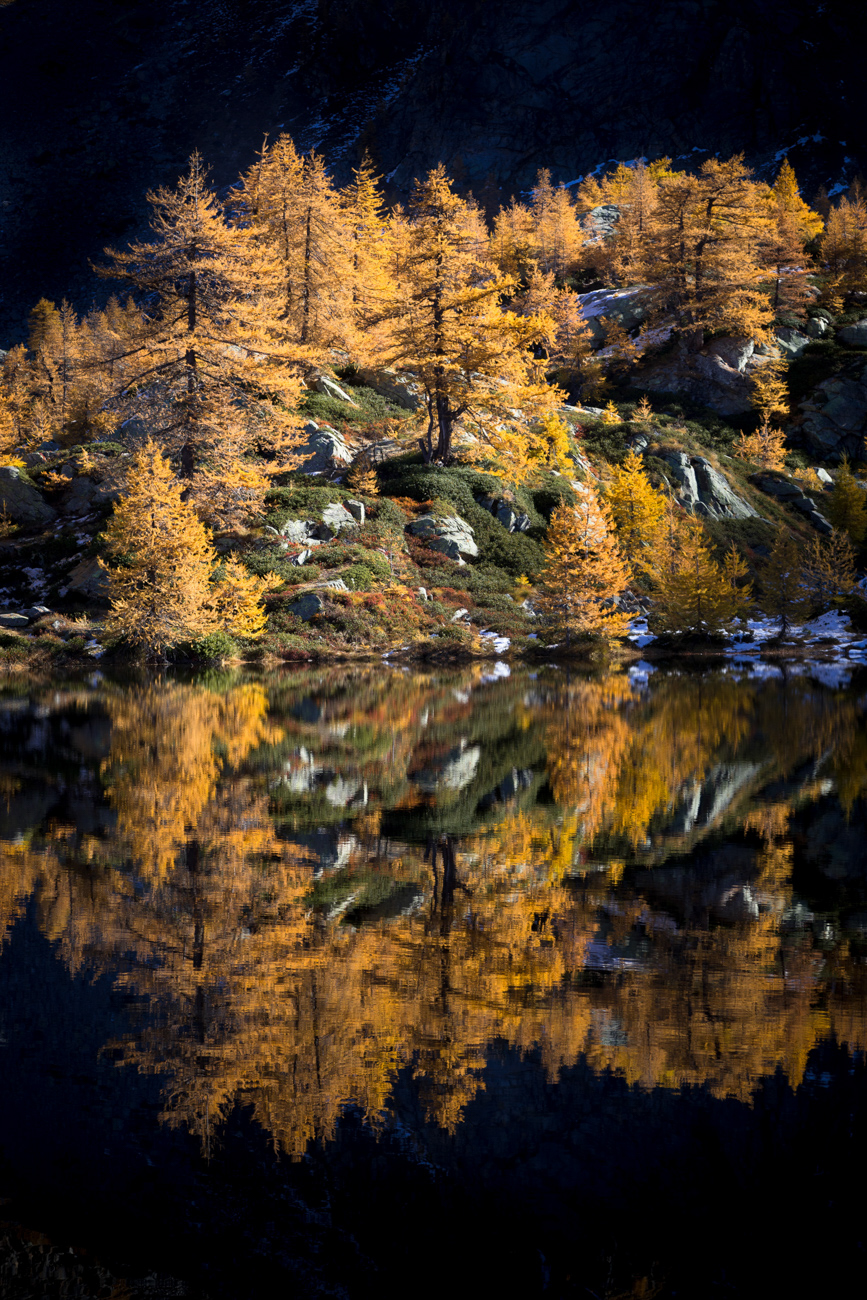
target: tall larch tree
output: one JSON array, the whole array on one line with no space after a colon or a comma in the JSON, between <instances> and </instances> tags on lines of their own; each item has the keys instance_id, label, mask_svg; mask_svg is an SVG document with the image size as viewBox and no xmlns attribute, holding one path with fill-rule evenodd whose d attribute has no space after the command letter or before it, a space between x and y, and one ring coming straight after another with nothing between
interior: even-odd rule
<instances>
[{"instance_id":1,"label":"tall larch tree","mask_svg":"<svg viewBox=\"0 0 867 1300\"><path fill-rule=\"evenodd\" d=\"M406 214L399 213L392 235L392 299L380 322L386 341L379 361L414 371L424 392L428 419L421 445L425 460L451 461L459 420L463 427L462 454L476 460L494 454L512 471L522 476L530 470L535 451L532 419L557 404L556 392L535 374L532 346L550 336L551 318L518 315L502 308L502 299L513 291L514 282L502 275L488 259L487 236L478 210L455 194L441 165L416 184Z\"/></svg>"},{"instance_id":2,"label":"tall larch tree","mask_svg":"<svg viewBox=\"0 0 867 1300\"><path fill-rule=\"evenodd\" d=\"M630 567L619 548L607 507L598 497L593 487L584 485L574 505L564 503L553 510L546 540L546 561L539 584L538 604L555 631L565 636L568 645L577 634L615 638L626 634L630 617L616 607L615 599L625 590L630 578Z\"/></svg>"},{"instance_id":3,"label":"tall larch tree","mask_svg":"<svg viewBox=\"0 0 867 1300\"><path fill-rule=\"evenodd\" d=\"M763 248L763 255L773 276L771 304L775 312L785 311L802 315L808 299L808 275L813 268L811 257L807 254L805 246L823 232L824 224L819 214L813 211L801 197L795 172L786 158L768 195L771 222Z\"/></svg>"},{"instance_id":4,"label":"tall larch tree","mask_svg":"<svg viewBox=\"0 0 867 1300\"><path fill-rule=\"evenodd\" d=\"M867 290L867 204L861 197L843 197L829 211L824 235L821 242L822 258L831 277L831 283L827 291L840 296L853 291L862 292Z\"/></svg>"},{"instance_id":5,"label":"tall larch tree","mask_svg":"<svg viewBox=\"0 0 867 1300\"><path fill-rule=\"evenodd\" d=\"M735 619L748 609L751 599L751 586L746 582L747 566L733 544L721 562L713 555L707 534L701 522L672 506L657 542L657 563L654 575L654 601L650 624L653 630L681 636L691 635L706 636L728 630Z\"/></svg>"},{"instance_id":6,"label":"tall larch tree","mask_svg":"<svg viewBox=\"0 0 867 1300\"><path fill-rule=\"evenodd\" d=\"M173 190L160 189L150 194L152 239L123 251L107 250L109 261L100 274L126 283L140 299L141 315L138 327L103 358L104 368L114 370L122 361L125 369L111 402L124 421L132 418L173 458L187 489L204 518L221 523L250 508L264 490L266 464L255 455L263 451L278 468L276 457L291 444L297 423L293 413L300 399L301 383L294 356L283 340L279 315L280 286L272 259L263 256L249 228L228 225L198 154L192 156L188 170Z\"/></svg>"},{"instance_id":7,"label":"tall larch tree","mask_svg":"<svg viewBox=\"0 0 867 1300\"><path fill-rule=\"evenodd\" d=\"M538 175L533 189L530 209L533 225L533 258L544 272L552 272L560 282L574 269L579 259L585 236L572 197L564 186L552 184L550 172L544 168Z\"/></svg>"},{"instance_id":8,"label":"tall larch tree","mask_svg":"<svg viewBox=\"0 0 867 1300\"><path fill-rule=\"evenodd\" d=\"M221 579L214 584L215 555L209 530L199 520L170 464L150 440L134 455L124 492L105 531L106 553L113 564L108 564L110 612L106 622L107 631L121 636L147 658L159 658L178 643L199 639L221 628L248 636L260 634L264 622L255 616L268 582L240 573L236 561L227 565Z\"/></svg>"},{"instance_id":9,"label":"tall larch tree","mask_svg":"<svg viewBox=\"0 0 867 1300\"><path fill-rule=\"evenodd\" d=\"M848 462L845 458L836 475L833 489L830 495L825 512L832 525L839 530L847 534L854 545L859 546L867 535L867 491L861 487L852 472Z\"/></svg>"},{"instance_id":10,"label":"tall larch tree","mask_svg":"<svg viewBox=\"0 0 867 1300\"><path fill-rule=\"evenodd\" d=\"M319 154L299 155L290 137L283 134L270 145L266 142L256 162L241 179L242 202L252 217L256 228L251 232L257 245L263 244L273 262L273 272L280 286L279 309L284 335L305 350L306 359L313 362L332 346L345 343L354 286L351 273L353 258L339 195Z\"/></svg>"},{"instance_id":11,"label":"tall larch tree","mask_svg":"<svg viewBox=\"0 0 867 1300\"><path fill-rule=\"evenodd\" d=\"M345 314L347 325L346 338L353 356L363 362L374 359L381 345L377 337L377 325L389 300L391 285L391 271L390 228L384 214L384 203L378 177L370 157L365 155L359 168L354 170L354 181L340 193L342 218L345 229L350 298Z\"/></svg>"},{"instance_id":12,"label":"tall larch tree","mask_svg":"<svg viewBox=\"0 0 867 1300\"><path fill-rule=\"evenodd\" d=\"M666 501L663 493L653 488L647 476L641 456L630 450L622 465L614 467L611 480L606 489L606 498L622 549L634 567L646 569L654 564L653 547L662 527L666 511Z\"/></svg>"},{"instance_id":13,"label":"tall larch tree","mask_svg":"<svg viewBox=\"0 0 867 1300\"><path fill-rule=\"evenodd\" d=\"M770 555L762 568L759 580L762 607L766 613L779 619L779 636L787 636L793 624L807 616L810 606L810 596L804 582L803 563L800 548L794 536L786 529L781 527L778 532Z\"/></svg>"}]
</instances>

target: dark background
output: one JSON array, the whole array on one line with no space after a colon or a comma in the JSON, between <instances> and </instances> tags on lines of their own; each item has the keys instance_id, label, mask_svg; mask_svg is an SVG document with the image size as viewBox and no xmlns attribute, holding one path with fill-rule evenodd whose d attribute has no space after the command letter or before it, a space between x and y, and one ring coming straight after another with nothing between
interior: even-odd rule
<instances>
[{"instance_id":1,"label":"dark background","mask_svg":"<svg viewBox=\"0 0 867 1300\"><path fill-rule=\"evenodd\" d=\"M21 338L28 309L41 294L85 308L100 290L88 265L108 242L123 242L143 227L148 187L173 183L194 146L203 151L218 186L228 186L252 159L266 132L289 131L301 147L322 150L341 182L367 147L398 198L418 173L443 160L460 183L491 205L530 185L540 167L549 166L556 180L571 181L610 159L743 151L763 175L772 175L786 149L807 194L848 180L860 169L866 97L858 6L839 0L672 0L376 0L14 0L0 11L0 347Z\"/></svg>"}]
</instances>

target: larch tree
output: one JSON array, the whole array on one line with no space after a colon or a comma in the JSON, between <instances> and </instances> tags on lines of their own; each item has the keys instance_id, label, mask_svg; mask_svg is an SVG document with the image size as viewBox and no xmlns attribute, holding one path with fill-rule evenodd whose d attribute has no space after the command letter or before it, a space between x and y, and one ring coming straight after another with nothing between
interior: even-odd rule
<instances>
[{"instance_id":1,"label":"larch tree","mask_svg":"<svg viewBox=\"0 0 867 1300\"><path fill-rule=\"evenodd\" d=\"M867 493L852 473L848 462L845 458L837 473L833 488L825 512L830 523L837 529L847 534L853 544L859 546L867 535Z\"/></svg>"},{"instance_id":2,"label":"larch tree","mask_svg":"<svg viewBox=\"0 0 867 1300\"><path fill-rule=\"evenodd\" d=\"M658 560L654 574L654 602L649 624L655 631L678 635L712 635L729 629L736 618L746 610L751 600L751 586L745 582L748 568L733 544L721 563L714 557L704 528L699 520L683 513L672 506L657 541Z\"/></svg>"},{"instance_id":3,"label":"larch tree","mask_svg":"<svg viewBox=\"0 0 867 1300\"><path fill-rule=\"evenodd\" d=\"M773 276L771 304L775 312L786 311L802 315L808 299L807 275L814 268L804 246L822 232L824 224L819 214L811 210L801 197L795 173L786 158L768 195L771 222L763 247L763 256Z\"/></svg>"},{"instance_id":4,"label":"larch tree","mask_svg":"<svg viewBox=\"0 0 867 1300\"><path fill-rule=\"evenodd\" d=\"M113 564L105 565L109 575L110 612L106 621L108 632L121 636L147 658L162 658L167 650L182 642L196 640L222 628L246 636L258 636L264 628L260 599L271 583L242 573L236 560L225 565L222 577L214 584L215 555L209 531L198 518L170 464L150 439L134 456L127 477L126 488L105 530L106 552Z\"/></svg>"},{"instance_id":5,"label":"larch tree","mask_svg":"<svg viewBox=\"0 0 867 1300\"><path fill-rule=\"evenodd\" d=\"M502 299L513 291L514 282L498 272L488 259L487 237L478 210L455 194L441 165L416 184L406 215L398 214L399 229L392 239L393 274L391 300L380 321L386 341L379 362L413 371L424 393L428 419L421 446L426 461L451 462L459 420L462 427L462 454L475 460L494 455L517 476L527 475L539 450L534 441L533 419L557 404L557 395L536 372L531 348L551 335L550 317L521 316L502 307Z\"/></svg>"},{"instance_id":6,"label":"larch tree","mask_svg":"<svg viewBox=\"0 0 867 1300\"><path fill-rule=\"evenodd\" d=\"M285 344L279 314L280 286L273 260L262 256L250 229L229 225L209 184L201 158L194 153L188 170L174 189L149 193L154 239L122 251L107 250L109 261L100 274L126 283L136 293L142 311L138 323L103 356L104 370L120 375L109 403L124 422L131 419L173 459L189 493L203 517L222 524L252 507L264 490L268 468L276 466L295 438L301 384L294 355Z\"/></svg>"},{"instance_id":7,"label":"larch tree","mask_svg":"<svg viewBox=\"0 0 867 1300\"><path fill-rule=\"evenodd\" d=\"M800 548L794 536L786 528L779 528L771 553L763 567L759 579L762 606L765 612L779 620L779 636L787 636L793 624L807 616L810 608L810 596L804 582L803 561Z\"/></svg>"},{"instance_id":8,"label":"larch tree","mask_svg":"<svg viewBox=\"0 0 867 1300\"><path fill-rule=\"evenodd\" d=\"M559 281L563 281L578 262L585 237L574 202L564 186L552 184L550 171L543 169L538 175L532 193L530 209L533 225L533 258L544 272L552 272Z\"/></svg>"},{"instance_id":9,"label":"larch tree","mask_svg":"<svg viewBox=\"0 0 867 1300\"><path fill-rule=\"evenodd\" d=\"M377 325L390 294L390 228L384 214L384 204L378 177L369 156L365 155L359 168L354 170L354 181L340 193L341 212L346 234L346 257L351 301L346 312L347 328L346 339L354 356L363 361L375 358L378 352Z\"/></svg>"},{"instance_id":10,"label":"larch tree","mask_svg":"<svg viewBox=\"0 0 867 1300\"><path fill-rule=\"evenodd\" d=\"M252 239L264 254L278 288L278 307L283 335L305 350L307 360L313 362L330 347L345 342L354 286L351 253L339 195L326 170L324 161L318 154L299 155L290 137L284 133L272 144L265 143L257 161L241 179L241 200L253 221ZM372 216L369 193L365 193L367 220Z\"/></svg>"},{"instance_id":11,"label":"larch tree","mask_svg":"<svg viewBox=\"0 0 867 1300\"><path fill-rule=\"evenodd\" d=\"M538 606L557 633L565 635L567 646L574 637L587 635L614 638L625 635L629 625L629 616L617 607L616 599L626 588L631 576L630 567L618 545L607 506L598 497L593 487L584 484L574 505L562 504L552 512L546 543L546 561L538 587Z\"/></svg>"},{"instance_id":12,"label":"larch tree","mask_svg":"<svg viewBox=\"0 0 867 1300\"><path fill-rule=\"evenodd\" d=\"M647 568L653 564L653 547L662 526L666 511L666 501L663 493L653 488L647 476L641 456L634 451L629 451L622 465L614 467L612 478L606 489L606 498L622 549L634 567Z\"/></svg>"},{"instance_id":13,"label":"larch tree","mask_svg":"<svg viewBox=\"0 0 867 1300\"><path fill-rule=\"evenodd\" d=\"M782 471L785 466L786 447L785 434L782 429L772 429L766 419L760 429L749 435L742 432L735 446L738 455L747 460L758 464L767 470Z\"/></svg>"},{"instance_id":14,"label":"larch tree","mask_svg":"<svg viewBox=\"0 0 867 1300\"><path fill-rule=\"evenodd\" d=\"M861 197L842 197L829 212L824 235L821 242L822 258L830 275L830 291L838 295L853 291L864 292L867 288L867 205Z\"/></svg>"},{"instance_id":15,"label":"larch tree","mask_svg":"<svg viewBox=\"0 0 867 1300\"><path fill-rule=\"evenodd\" d=\"M855 552L849 536L835 528L829 537L813 537L802 559L804 585L813 609L818 612L826 609L833 603L850 595L856 588Z\"/></svg>"}]
</instances>

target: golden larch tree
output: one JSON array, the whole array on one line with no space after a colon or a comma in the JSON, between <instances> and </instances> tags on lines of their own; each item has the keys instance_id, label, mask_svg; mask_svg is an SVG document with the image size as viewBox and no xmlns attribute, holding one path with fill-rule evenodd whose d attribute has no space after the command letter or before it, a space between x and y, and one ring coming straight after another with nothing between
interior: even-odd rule
<instances>
[{"instance_id":1,"label":"golden larch tree","mask_svg":"<svg viewBox=\"0 0 867 1300\"><path fill-rule=\"evenodd\" d=\"M805 586L801 550L795 537L785 528L779 529L770 555L762 568L759 579L762 607L766 613L778 619L780 636L787 636L792 625L808 615L810 607L810 595Z\"/></svg>"},{"instance_id":2,"label":"golden larch tree","mask_svg":"<svg viewBox=\"0 0 867 1300\"><path fill-rule=\"evenodd\" d=\"M216 559L209 531L198 518L170 464L150 440L134 455L124 492L105 531L106 553L115 564L108 566L110 611L106 623L108 632L119 635L147 657L161 657L178 643L199 639L221 628L246 636L258 636L264 628L260 598L270 584L243 572L235 559L225 563L223 578L214 585L212 578Z\"/></svg>"},{"instance_id":3,"label":"golden larch tree","mask_svg":"<svg viewBox=\"0 0 867 1300\"><path fill-rule=\"evenodd\" d=\"M188 170L174 189L149 193L154 239L120 252L108 250L109 261L100 274L123 281L141 296L142 314L130 337L118 340L102 359L109 373L123 360L124 368L114 393L113 407L124 420L132 419L173 458L202 517L221 523L250 508L265 490L267 472L280 467L279 457L297 437L294 411L300 399L301 382L294 356L284 344L278 312L280 284L274 260L263 256L249 227L228 225L199 155L194 153Z\"/></svg>"},{"instance_id":4,"label":"golden larch tree","mask_svg":"<svg viewBox=\"0 0 867 1300\"><path fill-rule=\"evenodd\" d=\"M733 545L720 563L713 554L705 529L699 520L671 505L666 522L657 540L657 563L654 575L653 607L649 622L653 630L678 635L712 635L729 629L736 618L748 609L751 599L751 586L745 582L748 566Z\"/></svg>"},{"instance_id":5,"label":"golden larch tree","mask_svg":"<svg viewBox=\"0 0 867 1300\"><path fill-rule=\"evenodd\" d=\"M652 548L659 534L666 512L666 501L663 493L653 488L648 478L641 456L636 451L629 451L622 464L614 467L611 480L606 488L606 498L622 549L634 567L644 568L653 563Z\"/></svg>"},{"instance_id":6,"label":"golden larch tree","mask_svg":"<svg viewBox=\"0 0 867 1300\"><path fill-rule=\"evenodd\" d=\"M833 489L828 500L825 512L830 523L837 529L847 534L854 545L859 546L867 534L867 493L852 473L848 460L844 459L836 475Z\"/></svg>"},{"instance_id":7,"label":"golden larch tree","mask_svg":"<svg viewBox=\"0 0 867 1300\"><path fill-rule=\"evenodd\" d=\"M538 587L540 608L558 634L565 634L567 646L576 634L613 638L626 635L630 617L618 608L616 602L630 580L630 568L621 551L613 531L610 513L592 486L583 485L574 505L562 504L552 512L546 542L546 561Z\"/></svg>"}]
</instances>

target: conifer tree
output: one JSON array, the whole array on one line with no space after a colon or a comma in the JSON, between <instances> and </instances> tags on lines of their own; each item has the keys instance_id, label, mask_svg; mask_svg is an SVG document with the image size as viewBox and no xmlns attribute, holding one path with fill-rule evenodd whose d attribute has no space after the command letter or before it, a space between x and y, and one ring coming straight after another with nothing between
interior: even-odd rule
<instances>
[{"instance_id":1,"label":"conifer tree","mask_svg":"<svg viewBox=\"0 0 867 1300\"><path fill-rule=\"evenodd\" d=\"M259 636L264 626L259 599L271 583L244 573L235 559L226 562L222 579L214 587L211 574L216 562L209 531L199 520L171 466L156 444L149 440L133 457L125 491L105 531L107 555L115 564L105 566L109 574L110 613L106 621L107 631L121 636L148 658L158 658L178 643L197 639L221 628L246 636Z\"/></svg>"},{"instance_id":2,"label":"conifer tree","mask_svg":"<svg viewBox=\"0 0 867 1300\"><path fill-rule=\"evenodd\" d=\"M827 609L831 603L850 595L856 587L855 552L847 534L835 529L829 537L816 537L811 540L803 559L803 574L804 586L812 606L818 612Z\"/></svg>"},{"instance_id":3,"label":"conifer tree","mask_svg":"<svg viewBox=\"0 0 867 1300\"><path fill-rule=\"evenodd\" d=\"M786 158L768 196L772 220L763 249L763 255L773 274L772 308L776 311L786 311L802 314L807 300L807 276L812 268L810 259L805 251L805 245L823 231L824 224L819 214L811 210L801 197L795 173Z\"/></svg>"},{"instance_id":4,"label":"conifer tree","mask_svg":"<svg viewBox=\"0 0 867 1300\"><path fill-rule=\"evenodd\" d=\"M378 348L375 336L376 325L389 298L390 286L389 257L389 226L383 214L383 200L377 175L369 156L365 155L359 168L354 171L354 182L341 192L340 200L347 241L347 262L351 300L346 313L347 320L346 341L354 355L361 361L375 358Z\"/></svg>"},{"instance_id":5,"label":"conifer tree","mask_svg":"<svg viewBox=\"0 0 867 1300\"><path fill-rule=\"evenodd\" d=\"M785 528L780 528L775 539L774 546L760 573L760 583L762 606L766 613L780 619L779 636L787 636L793 623L807 616L810 606L810 596L804 581L803 564L800 549L794 536Z\"/></svg>"},{"instance_id":6,"label":"conifer tree","mask_svg":"<svg viewBox=\"0 0 867 1300\"><path fill-rule=\"evenodd\" d=\"M549 169L539 171L533 191L530 210L533 222L533 256L543 272L554 274L558 280L563 281L577 263L584 240L584 234L572 199L565 187L552 184Z\"/></svg>"},{"instance_id":7,"label":"conifer tree","mask_svg":"<svg viewBox=\"0 0 867 1300\"><path fill-rule=\"evenodd\" d=\"M392 235L392 255L395 259L391 303L382 323L389 336L381 360L414 371L425 394L428 420L421 446L426 460L451 461L457 422L462 421L465 431L462 453L474 459L493 454L519 477L529 473L540 450L534 439L532 419L557 403L557 394L535 373L531 348L551 335L551 318L524 316L503 309L501 301L515 286L487 260L488 242L477 210L454 193L442 166L417 183L406 216L398 213L398 228Z\"/></svg>"},{"instance_id":8,"label":"conifer tree","mask_svg":"<svg viewBox=\"0 0 867 1300\"><path fill-rule=\"evenodd\" d=\"M622 549L634 567L647 567L655 562L652 549L661 529L666 511L665 495L652 487L646 473L641 456L634 451L629 451L622 465L614 467L612 478L606 489L606 498Z\"/></svg>"},{"instance_id":9,"label":"conifer tree","mask_svg":"<svg viewBox=\"0 0 867 1300\"><path fill-rule=\"evenodd\" d=\"M852 473L848 461L844 459L837 473L833 489L825 512L829 521L836 529L847 534L853 544L859 546L864 540L867 533L867 493L859 484Z\"/></svg>"},{"instance_id":10,"label":"conifer tree","mask_svg":"<svg viewBox=\"0 0 867 1300\"><path fill-rule=\"evenodd\" d=\"M611 638L625 635L630 618L613 603L629 583L630 568L623 556L613 533L608 509L590 485L584 485L574 506L562 504L552 512L546 543L546 562L538 587L538 604L556 631L565 635L568 646L575 635L590 635Z\"/></svg>"},{"instance_id":11,"label":"conifer tree","mask_svg":"<svg viewBox=\"0 0 867 1300\"><path fill-rule=\"evenodd\" d=\"M827 266L831 279L831 284L825 292L844 296L847 292L867 290L867 205L861 197L842 197L828 214L825 233L822 240L822 257Z\"/></svg>"},{"instance_id":12,"label":"conifer tree","mask_svg":"<svg viewBox=\"0 0 867 1300\"><path fill-rule=\"evenodd\" d=\"M654 606L649 622L654 630L679 635L711 635L729 629L733 622L750 604L752 588L746 583L747 566L733 544L721 564L712 554L705 530L700 521L670 507L665 525L657 541L658 562L655 571Z\"/></svg>"},{"instance_id":13,"label":"conifer tree","mask_svg":"<svg viewBox=\"0 0 867 1300\"><path fill-rule=\"evenodd\" d=\"M133 244L127 252L108 251L110 261L100 274L124 281L141 296L139 323L102 358L105 372L119 371L111 403L120 418L136 418L176 463L187 488L203 516L221 522L248 508L265 486L263 462L254 458L260 450L272 455L286 450L295 437L295 411L302 387L293 355L282 341L278 309L281 285L272 260L260 256L250 230L227 225L200 158L196 153L175 189L151 192L153 241Z\"/></svg>"},{"instance_id":14,"label":"conifer tree","mask_svg":"<svg viewBox=\"0 0 867 1300\"><path fill-rule=\"evenodd\" d=\"M780 471L784 468L786 451L785 435L782 429L771 429L766 419L760 429L749 435L742 433L736 445L737 454L749 461L760 464L766 470Z\"/></svg>"}]
</instances>

